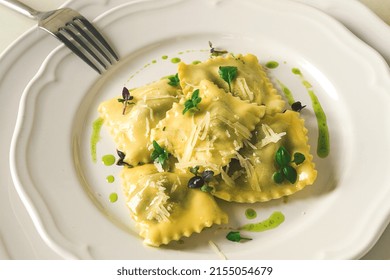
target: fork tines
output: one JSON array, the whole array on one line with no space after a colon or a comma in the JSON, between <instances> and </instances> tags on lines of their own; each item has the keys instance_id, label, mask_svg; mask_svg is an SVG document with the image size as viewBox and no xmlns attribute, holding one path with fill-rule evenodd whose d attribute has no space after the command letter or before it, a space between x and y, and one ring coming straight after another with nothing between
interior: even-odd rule
<instances>
[{"instance_id":1,"label":"fork tines","mask_svg":"<svg viewBox=\"0 0 390 280\"><path fill-rule=\"evenodd\" d=\"M80 15L75 17L64 26L58 29L55 35L70 49L100 74L116 61L118 61L118 56L99 32L87 19Z\"/></svg>"}]
</instances>

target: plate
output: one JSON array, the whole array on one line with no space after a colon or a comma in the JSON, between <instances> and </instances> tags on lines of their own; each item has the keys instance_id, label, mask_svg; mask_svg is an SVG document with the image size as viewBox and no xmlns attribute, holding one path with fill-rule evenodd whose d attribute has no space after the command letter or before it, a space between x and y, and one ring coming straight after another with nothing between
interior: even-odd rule
<instances>
[{"instance_id":1,"label":"plate","mask_svg":"<svg viewBox=\"0 0 390 280\"><path fill-rule=\"evenodd\" d=\"M117 48L122 60L100 78L62 47L51 54L23 94L16 128L11 147L11 170L17 190L25 204L38 230L50 247L64 258L131 259L211 259L219 257L208 247L208 241L213 240L228 259L334 259L359 257L369 248L387 225L390 209L384 199L389 196L388 181L384 159L389 152L387 146L389 135L380 128L387 127L389 120L385 113L389 99L386 90L390 84L388 67L378 54L365 45L340 24L316 10L290 1L169 1L154 2L146 1L124 4L102 15L98 22ZM275 210L285 213L286 221L276 229L251 236L253 240L244 244L231 243L225 239L223 231L207 231L185 240L183 244L157 249L144 246L136 233L121 198L114 204L108 202L108 195L112 192L120 193L119 184L109 184L104 180L108 174L116 176L120 169L92 163L89 143L92 122L97 116L96 110L98 103L117 94L123 86L137 86L175 72L176 65L161 57L178 58L189 62L207 57L207 41L236 53L255 53L263 63L272 60L280 62L280 67L269 72L271 76L284 82L304 103L311 104L299 78L291 73L291 68L299 68L312 85L327 114L331 138L331 154L325 159L315 158L319 174L316 184L289 198L287 203L279 200L255 205L259 219L265 219ZM231 215L231 223L237 225L247 221L243 214L248 205L223 204ZM310 132L311 146L316 147L316 128L312 110L308 109L304 115ZM114 151L113 144L104 132L98 147L98 157ZM189 9L196 24L187 17ZM149 22L162 22L156 26Z\"/></svg>"}]
</instances>

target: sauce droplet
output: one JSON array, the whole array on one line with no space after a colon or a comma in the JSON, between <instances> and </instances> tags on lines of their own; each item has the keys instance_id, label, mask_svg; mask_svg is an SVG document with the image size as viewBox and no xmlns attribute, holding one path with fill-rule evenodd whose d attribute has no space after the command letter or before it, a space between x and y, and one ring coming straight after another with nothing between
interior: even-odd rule
<instances>
[{"instance_id":1,"label":"sauce droplet","mask_svg":"<svg viewBox=\"0 0 390 280\"><path fill-rule=\"evenodd\" d=\"M168 56L167 55L163 55L161 58L164 60L168 59Z\"/></svg>"},{"instance_id":2,"label":"sauce droplet","mask_svg":"<svg viewBox=\"0 0 390 280\"><path fill-rule=\"evenodd\" d=\"M247 208L249 209L246 209L245 214L246 218L249 219L253 219L257 217L257 214L255 210L251 208Z\"/></svg>"},{"instance_id":3,"label":"sauce droplet","mask_svg":"<svg viewBox=\"0 0 390 280\"><path fill-rule=\"evenodd\" d=\"M109 166L113 165L115 162L115 156L110 154L106 154L108 155L104 155L102 158L102 161L104 165Z\"/></svg>"},{"instance_id":4,"label":"sauce droplet","mask_svg":"<svg viewBox=\"0 0 390 280\"><path fill-rule=\"evenodd\" d=\"M278 67L279 65L279 63L275 61L270 61L266 63L265 66L270 69L274 69Z\"/></svg>"},{"instance_id":5,"label":"sauce droplet","mask_svg":"<svg viewBox=\"0 0 390 280\"><path fill-rule=\"evenodd\" d=\"M115 177L113 175L109 175L106 177L106 181L109 183L113 183L115 181Z\"/></svg>"},{"instance_id":6,"label":"sauce droplet","mask_svg":"<svg viewBox=\"0 0 390 280\"><path fill-rule=\"evenodd\" d=\"M280 212L279 211L275 211L275 212L271 214L271 216L267 219L258 223L253 223L247 224L239 228L242 230L245 230L253 232L260 232L276 228L277 227L282 223L283 223L285 219L284 215Z\"/></svg>"},{"instance_id":7,"label":"sauce droplet","mask_svg":"<svg viewBox=\"0 0 390 280\"><path fill-rule=\"evenodd\" d=\"M171 62L176 64L177 63L181 62L181 59L177 57L174 58L173 59L172 57Z\"/></svg>"},{"instance_id":8,"label":"sauce droplet","mask_svg":"<svg viewBox=\"0 0 390 280\"><path fill-rule=\"evenodd\" d=\"M118 197L117 193L111 193L109 196L109 200L111 203L115 203L118 199Z\"/></svg>"}]
</instances>

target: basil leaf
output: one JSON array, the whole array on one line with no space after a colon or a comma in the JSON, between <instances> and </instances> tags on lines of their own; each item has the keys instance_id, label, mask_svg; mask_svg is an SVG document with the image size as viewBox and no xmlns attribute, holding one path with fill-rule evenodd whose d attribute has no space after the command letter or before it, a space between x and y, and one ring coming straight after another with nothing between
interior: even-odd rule
<instances>
[{"instance_id":1,"label":"basil leaf","mask_svg":"<svg viewBox=\"0 0 390 280\"><path fill-rule=\"evenodd\" d=\"M230 232L226 235L226 237L227 239L234 242L240 242L242 240L253 240L250 238L241 237L240 232L236 232L232 231Z\"/></svg>"},{"instance_id":2,"label":"basil leaf","mask_svg":"<svg viewBox=\"0 0 390 280\"><path fill-rule=\"evenodd\" d=\"M288 181L292 184L294 184L296 182L297 178L297 173L295 169L293 167L289 166L286 166L282 168L282 170L283 174Z\"/></svg>"},{"instance_id":3,"label":"basil leaf","mask_svg":"<svg viewBox=\"0 0 390 280\"><path fill-rule=\"evenodd\" d=\"M275 155L275 160L279 167L283 167L288 165L291 161L291 156L290 154L284 146L280 146Z\"/></svg>"},{"instance_id":4,"label":"basil leaf","mask_svg":"<svg viewBox=\"0 0 390 280\"><path fill-rule=\"evenodd\" d=\"M273 179L275 183L280 184L284 181L284 174L280 171L278 171L273 174Z\"/></svg>"},{"instance_id":5,"label":"basil leaf","mask_svg":"<svg viewBox=\"0 0 390 280\"><path fill-rule=\"evenodd\" d=\"M293 162L298 165L304 162L305 158L305 156L301 153L298 152L294 154L294 157Z\"/></svg>"}]
</instances>

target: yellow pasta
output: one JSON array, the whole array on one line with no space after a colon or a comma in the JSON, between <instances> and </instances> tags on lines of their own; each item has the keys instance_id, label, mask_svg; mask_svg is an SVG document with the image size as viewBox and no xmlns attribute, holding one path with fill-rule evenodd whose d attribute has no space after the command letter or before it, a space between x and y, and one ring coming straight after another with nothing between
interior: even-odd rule
<instances>
[{"instance_id":1,"label":"yellow pasta","mask_svg":"<svg viewBox=\"0 0 390 280\"><path fill-rule=\"evenodd\" d=\"M144 243L153 246L159 246L184 237L188 237L192 234L201 232L205 227L209 227L215 224L223 224L228 222L228 216L218 206L211 194L203 192L198 189L191 189L187 187L188 180L192 177L188 174L179 174L168 172L158 172L153 163L132 168L124 168L121 175L123 183L123 189L127 204L139 230L140 236L144 238Z\"/></svg>"},{"instance_id":2,"label":"yellow pasta","mask_svg":"<svg viewBox=\"0 0 390 280\"><path fill-rule=\"evenodd\" d=\"M227 167L228 169L217 186L214 195L220 198L228 201L245 202L252 202L266 201L284 196L290 195L298 191L311 184L315 181L317 174L310 152L310 148L307 143L307 130L304 126L304 121L299 117L299 113L287 110L286 112L264 117L261 124L256 127L256 134L257 142L251 147L246 147L237 154L236 161ZM294 166L298 174L298 180L293 184L287 181L280 184L275 183L272 176L276 170L275 159L276 152L280 146L284 146L292 155L296 152L302 153L305 157L305 161L301 164ZM266 135L272 140L267 142Z\"/></svg>"}]
</instances>

